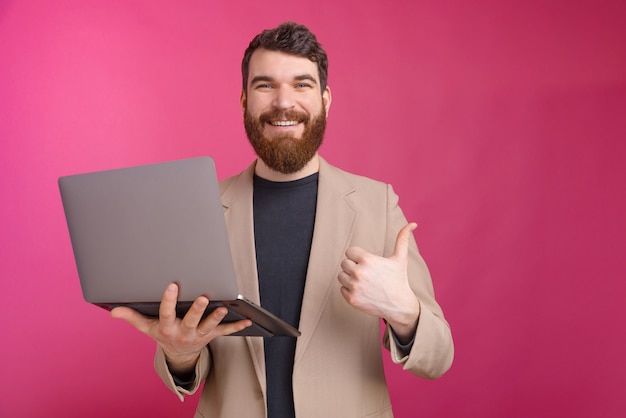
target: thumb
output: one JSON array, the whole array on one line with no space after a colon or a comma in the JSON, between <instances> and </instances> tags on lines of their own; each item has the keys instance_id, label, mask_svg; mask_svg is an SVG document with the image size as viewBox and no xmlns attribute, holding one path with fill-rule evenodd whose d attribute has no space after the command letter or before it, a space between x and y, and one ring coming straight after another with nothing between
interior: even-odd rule
<instances>
[{"instance_id":1,"label":"thumb","mask_svg":"<svg viewBox=\"0 0 626 418\"><path fill-rule=\"evenodd\" d=\"M417 223L411 222L404 226L399 232L397 236L396 241L395 247L391 258L396 259L405 259L408 255L408 250L410 237L412 232L417 228Z\"/></svg>"},{"instance_id":2,"label":"thumb","mask_svg":"<svg viewBox=\"0 0 626 418\"><path fill-rule=\"evenodd\" d=\"M112 318L122 319L140 331L146 333L149 327L149 320L145 317L135 310L124 306L119 306L111 310L110 314Z\"/></svg>"}]
</instances>

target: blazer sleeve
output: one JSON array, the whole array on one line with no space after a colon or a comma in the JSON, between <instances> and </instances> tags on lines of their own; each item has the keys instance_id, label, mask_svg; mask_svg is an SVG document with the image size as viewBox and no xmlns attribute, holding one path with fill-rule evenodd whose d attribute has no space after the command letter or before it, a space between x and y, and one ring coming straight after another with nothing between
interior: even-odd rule
<instances>
[{"instance_id":1,"label":"blazer sleeve","mask_svg":"<svg viewBox=\"0 0 626 418\"><path fill-rule=\"evenodd\" d=\"M454 349L452 337L449 325L445 319L441 308L435 299L433 286L429 271L419 252L415 239L411 236L409 247L409 263L408 270L410 285L420 301L420 314L412 348L407 355L398 346L390 334L389 325L385 329L383 341L384 346L390 351L392 361L397 364L401 364L404 369L417 376L430 379L438 378L446 372L451 366L454 354ZM386 231L385 256L391 255L394 249L397 235L401 228L407 224L407 220L398 204L399 199L389 184L387 190L387 226Z\"/></svg>"},{"instance_id":2,"label":"blazer sleeve","mask_svg":"<svg viewBox=\"0 0 626 418\"><path fill-rule=\"evenodd\" d=\"M165 354L161 348L157 343L157 349L154 362L156 371L167 387L177 395L181 402L184 401L184 395L192 395L197 391L201 384L206 378L210 369L211 360L210 353L207 347L204 347L196 364L194 383L187 389L181 387L176 385L167 365Z\"/></svg>"}]
</instances>

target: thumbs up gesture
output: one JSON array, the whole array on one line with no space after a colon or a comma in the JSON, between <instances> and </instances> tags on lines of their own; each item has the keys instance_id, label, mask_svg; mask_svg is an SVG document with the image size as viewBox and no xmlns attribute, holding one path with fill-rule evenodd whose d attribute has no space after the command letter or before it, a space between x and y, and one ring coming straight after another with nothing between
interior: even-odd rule
<instances>
[{"instance_id":1,"label":"thumbs up gesture","mask_svg":"<svg viewBox=\"0 0 626 418\"><path fill-rule=\"evenodd\" d=\"M410 235L417 226L415 223L409 223L402 228L397 235L395 247L391 256L387 258L372 254L359 247L351 247L346 250L346 256L341 265L342 271L338 274L342 295L349 304L359 310L368 314L384 318L392 328L402 343L410 341L416 329L420 311L420 306L418 298L410 287L407 273L408 267L408 252Z\"/></svg>"}]
</instances>

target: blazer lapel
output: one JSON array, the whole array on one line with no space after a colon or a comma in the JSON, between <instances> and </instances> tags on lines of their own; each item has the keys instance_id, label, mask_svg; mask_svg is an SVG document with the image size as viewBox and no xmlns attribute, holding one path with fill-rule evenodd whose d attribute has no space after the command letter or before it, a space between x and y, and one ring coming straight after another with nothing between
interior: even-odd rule
<instances>
[{"instance_id":1,"label":"blazer lapel","mask_svg":"<svg viewBox=\"0 0 626 418\"><path fill-rule=\"evenodd\" d=\"M242 173L233 180L222 194L222 202L224 209L226 223L231 241L230 243L237 283L240 294L255 303L260 305L260 299L254 237L253 212L253 178L255 163L253 163ZM264 393L266 389L265 382L265 365L263 343L263 339L258 337L244 337L250 351L257 377Z\"/></svg>"},{"instance_id":2,"label":"blazer lapel","mask_svg":"<svg viewBox=\"0 0 626 418\"><path fill-rule=\"evenodd\" d=\"M315 226L301 311L299 329L302 333L297 342L294 364L298 362L305 350L318 323L327 302L332 286L337 277L344 254L352 236L357 212L348 204L346 197L355 191L354 186L346 182L338 169L330 165L320 157L320 166ZM238 287L242 295L259 305L260 301L254 239L253 210L253 178L255 163L232 181L222 195L222 199L229 236ZM257 377L264 392L266 391L263 339L258 337L244 337L250 351Z\"/></svg>"},{"instance_id":3,"label":"blazer lapel","mask_svg":"<svg viewBox=\"0 0 626 418\"><path fill-rule=\"evenodd\" d=\"M355 211L346 200L346 196L355 191L354 187L345 181L339 170L331 166L320 157L320 164L317 203L315 225L300 318L299 329L302 333L297 342L295 357L295 364L301 358L319 321L328 299L332 285L337 279L341 262L353 232L356 215Z\"/></svg>"}]
</instances>

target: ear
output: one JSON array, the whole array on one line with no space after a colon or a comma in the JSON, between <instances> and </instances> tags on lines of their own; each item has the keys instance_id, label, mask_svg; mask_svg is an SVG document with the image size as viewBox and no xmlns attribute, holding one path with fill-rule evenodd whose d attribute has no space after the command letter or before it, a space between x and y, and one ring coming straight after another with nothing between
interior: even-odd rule
<instances>
[{"instance_id":1,"label":"ear","mask_svg":"<svg viewBox=\"0 0 626 418\"><path fill-rule=\"evenodd\" d=\"M332 96L331 92L330 87L327 86L322 94L323 105L325 109L326 115L327 116L328 116L330 107L332 100Z\"/></svg>"},{"instance_id":2,"label":"ear","mask_svg":"<svg viewBox=\"0 0 626 418\"><path fill-rule=\"evenodd\" d=\"M242 111L242 113L246 113L245 112L247 101L246 94L244 89L242 89L240 97L240 104Z\"/></svg>"}]
</instances>

